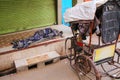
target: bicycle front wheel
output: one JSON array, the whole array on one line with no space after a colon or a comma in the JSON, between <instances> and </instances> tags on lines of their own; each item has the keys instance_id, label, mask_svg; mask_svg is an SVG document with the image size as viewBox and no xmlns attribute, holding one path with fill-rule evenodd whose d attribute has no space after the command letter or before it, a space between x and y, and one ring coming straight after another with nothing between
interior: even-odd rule
<instances>
[{"instance_id":1,"label":"bicycle front wheel","mask_svg":"<svg viewBox=\"0 0 120 80\"><path fill-rule=\"evenodd\" d=\"M72 37L70 37L66 39L65 42L65 53L68 59L71 60L75 59L75 55L74 44L73 46L74 42L72 38Z\"/></svg>"}]
</instances>

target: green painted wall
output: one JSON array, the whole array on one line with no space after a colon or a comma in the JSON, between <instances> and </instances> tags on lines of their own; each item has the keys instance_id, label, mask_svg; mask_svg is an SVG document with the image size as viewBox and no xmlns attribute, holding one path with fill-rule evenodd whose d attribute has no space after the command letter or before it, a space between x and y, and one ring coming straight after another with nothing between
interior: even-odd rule
<instances>
[{"instance_id":1,"label":"green painted wall","mask_svg":"<svg viewBox=\"0 0 120 80\"><path fill-rule=\"evenodd\" d=\"M0 34L3 34L13 32L19 31L23 30L28 29L39 27L42 27L47 25L51 25L55 23L56 23L56 0L0 0Z\"/></svg>"},{"instance_id":2,"label":"green painted wall","mask_svg":"<svg viewBox=\"0 0 120 80\"><path fill-rule=\"evenodd\" d=\"M77 4L77 0L72 0L72 6L75 6Z\"/></svg>"}]
</instances>

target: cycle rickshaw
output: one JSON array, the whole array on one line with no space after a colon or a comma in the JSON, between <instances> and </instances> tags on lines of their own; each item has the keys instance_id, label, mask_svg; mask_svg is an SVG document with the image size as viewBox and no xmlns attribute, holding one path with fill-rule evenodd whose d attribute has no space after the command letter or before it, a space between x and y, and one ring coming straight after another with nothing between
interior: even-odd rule
<instances>
[{"instance_id":1,"label":"cycle rickshaw","mask_svg":"<svg viewBox=\"0 0 120 80\"><path fill-rule=\"evenodd\" d=\"M101 6L95 11L96 15L95 17L94 15L94 19L90 20L88 19L72 21L69 22L70 24L73 35L72 37L68 37L65 42L65 50L67 57L70 62L70 64L73 69L77 74L78 75L80 80L100 80L103 78L101 78L102 76L100 72L96 67L96 65L100 65L104 72L104 74L108 75L108 76L116 79L120 79L120 64L119 62L120 50L116 48L118 42L119 32L120 23L118 22L120 18L120 11L118 7L119 6L115 6L116 2L112 1L109 1L105 3ZM98 37L98 44L96 45L94 45L91 43L92 35L96 30L96 25L98 26L99 24L99 31L96 33ZM90 36L89 39L89 43L84 43L83 41L88 35ZM115 53L117 53L117 60L113 59L115 58ZM88 5L89 3L90 2L86 3L84 3ZM101 41L101 38L103 43L99 42ZM75 11L71 9L70 11ZM99 15L100 11L102 11L101 14L100 13ZM79 5L75 6L78 7L78 6ZM70 13L69 10L68 13ZM91 3L93 3L92 1ZM109 69L108 67L109 65ZM83 7L83 4L82 5ZM68 18L68 15L67 16Z\"/></svg>"}]
</instances>

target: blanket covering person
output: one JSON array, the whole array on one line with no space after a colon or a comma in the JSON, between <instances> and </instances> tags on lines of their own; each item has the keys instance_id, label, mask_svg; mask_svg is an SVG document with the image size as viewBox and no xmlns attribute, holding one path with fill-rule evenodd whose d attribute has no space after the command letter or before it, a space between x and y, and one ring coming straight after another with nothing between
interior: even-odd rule
<instances>
[{"instance_id":1,"label":"blanket covering person","mask_svg":"<svg viewBox=\"0 0 120 80\"><path fill-rule=\"evenodd\" d=\"M26 48L30 46L29 45L38 41L41 42L41 41L45 41L47 39L51 39L57 36L63 37L62 36L63 32L61 31L57 31L59 30L48 28L44 28L46 29L42 29L35 32L34 35L28 38L20 40L15 40L10 44L13 44L13 48L18 49Z\"/></svg>"}]
</instances>

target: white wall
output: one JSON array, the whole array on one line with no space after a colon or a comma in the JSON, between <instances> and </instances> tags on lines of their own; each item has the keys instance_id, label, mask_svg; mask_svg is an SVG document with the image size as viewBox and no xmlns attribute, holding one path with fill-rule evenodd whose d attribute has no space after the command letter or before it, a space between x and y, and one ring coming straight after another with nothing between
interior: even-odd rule
<instances>
[{"instance_id":1,"label":"white wall","mask_svg":"<svg viewBox=\"0 0 120 80\"><path fill-rule=\"evenodd\" d=\"M84 0L77 0L78 3L82 3Z\"/></svg>"}]
</instances>

